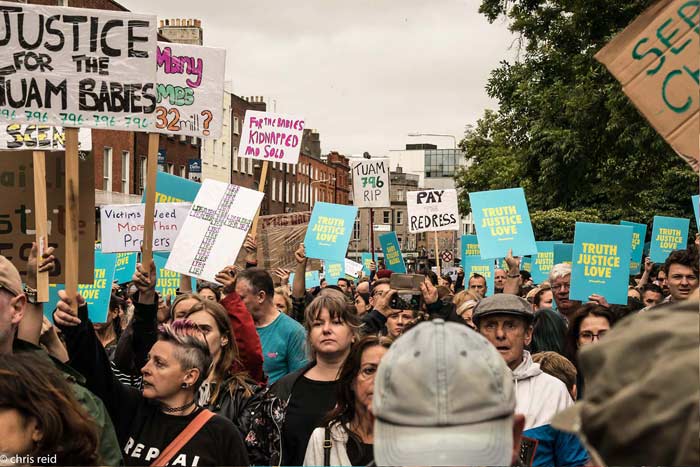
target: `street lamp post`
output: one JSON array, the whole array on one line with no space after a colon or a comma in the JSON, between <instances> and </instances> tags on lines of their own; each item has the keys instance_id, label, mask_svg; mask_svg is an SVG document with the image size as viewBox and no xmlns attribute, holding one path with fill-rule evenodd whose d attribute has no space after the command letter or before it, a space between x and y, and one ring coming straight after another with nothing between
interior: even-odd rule
<instances>
[{"instance_id":1,"label":"street lamp post","mask_svg":"<svg viewBox=\"0 0 700 467\"><path fill-rule=\"evenodd\" d=\"M447 137L452 138L453 142L453 148L457 150L457 146L456 137L453 135L448 134L426 133L422 133L415 132L407 134L410 137L419 137L423 136L438 137Z\"/></svg>"}]
</instances>

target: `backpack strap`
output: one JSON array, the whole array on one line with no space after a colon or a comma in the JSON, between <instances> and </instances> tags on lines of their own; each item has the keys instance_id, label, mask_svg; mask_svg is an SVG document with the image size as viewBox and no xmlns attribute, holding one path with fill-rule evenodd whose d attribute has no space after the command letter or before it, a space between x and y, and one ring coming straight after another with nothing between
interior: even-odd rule
<instances>
[{"instance_id":1,"label":"backpack strap","mask_svg":"<svg viewBox=\"0 0 700 467\"><path fill-rule=\"evenodd\" d=\"M162 454L149 465L154 466L165 466L184 446L187 442L191 440L194 435L214 416L214 413L204 408L161 453Z\"/></svg>"},{"instance_id":2,"label":"backpack strap","mask_svg":"<svg viewBox=\"0 0 700 467\"><path fill-rule=\"evenodd\" d=\"M329 427L324 427L324 442L323 446L324 454L324 466L326 467L330 466L330 458L332 445Z\"/></svg>"}]
</instances>

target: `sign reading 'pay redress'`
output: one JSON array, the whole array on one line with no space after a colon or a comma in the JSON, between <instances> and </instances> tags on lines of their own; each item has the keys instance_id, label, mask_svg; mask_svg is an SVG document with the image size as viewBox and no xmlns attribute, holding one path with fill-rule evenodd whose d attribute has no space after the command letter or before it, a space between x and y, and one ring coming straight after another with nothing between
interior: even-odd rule
<instances>
[{"instance_id":1,"label":"sign reading 'pay redress'","mask_svg":"<svg viewBox=\"0 0 700 467\"><path fill-rule=\"evenodd\" d=\"M414 233L434 231L459 230L458 218L459 219L456 189L446 189L444 190L434 190L412 191L407 192L407 207L409 222L409 232Z\"/></svg>"},{"instance_id":2,"label":"sign reading 'pay redress'","mask_svg":"<svg viewBox=\"0 0 700 467\"><path fill-rule=\"evenodd\" d=\"M248 110L245 115L238 155L242 157L295 164L298 162L299 155L304 125L304 119L291 116L266 112Z\"/></svg>"},{"instance_id":3,"label":"sign reading 'pay redress'","mask_svg":"<svg viewBox=\"0 0 700 467\"><path fill-rule=\"evenodd\" d=\"M130 205L110 205L102 206L100 212L101 217L102 251L106 253L138 252L143 242L144 220L144 204L132 204ZM170 251L172 248L191 207L191 203L160 203L155 206L154 220L153 251Z\"/></svg>"},{"instance_id":4,"label":"sign reading 'pay redress'","mask_svg":"<svg viewBox=\"0 0 700 467\"><path fill-rule=\"evenodd\" d=\"M217 273L234 263L264 195L261 192L208 179L203 182L195 199L166 264L166 269L213 282Z\"/></svg>"}]
</instances>

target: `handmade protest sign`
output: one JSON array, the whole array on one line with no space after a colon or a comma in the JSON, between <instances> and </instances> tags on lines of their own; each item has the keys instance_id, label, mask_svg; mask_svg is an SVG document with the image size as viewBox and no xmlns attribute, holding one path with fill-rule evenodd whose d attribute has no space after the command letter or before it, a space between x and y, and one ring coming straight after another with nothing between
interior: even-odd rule
<instances>
[{"instance_id":1,"label":"handmade protest sign","mask_svg":"<svg viewBox=\"0 0 700 467\"><path fill-rule=\"evenodd\" d=\"M539 284L547 280L550 272L554 264L554 247L556 244L562 242L550 241L537 241L536 243L538 252L530 261L532 279L534 283Z\"/></svg>"},{"instance_id":2,"label":"handmade protest sign","mask_svg":"<svg viewBox=\"0 0 700 467\"><path fill-rule=\"evenodd\" d=\"M409 232L414 233L433 231L438 231L459 230L459 218L456 189L442 189L440 190L431 190L411 191L407 192L407 206L409 225Z\"/></svg>"},{"instance_id":3,"label":"handmade protest sign","mask_svg":"<svg viewBox=\"0 0 700 467\"><path fill-rule=\"evenodd\" d=\"M573 253L573 244L565 243L558 243L553 246L554 258L554 265L563 263L570 264L572 263Z\"/></svg>"},{"instance_id":4,"label":"handmade protest sign","mask_svg":"<svg viewBox=\"0 0 700 467\"><path fill-rule=\"evenodd\" d=\"M33 170L33 151L0 152L0 213L3 213L0 223L0 253L11 261L24 277L26 273L27 259L36 235L34 181L32 174ZM56 267L50 275L50 282L63 284L65 280L65 251L67 224L65 218L66 207L64 195L65 185L65 163L63 154L59 152L46 152L45 157L47 210L49 242L47 246L55 247ZM79 161L79 181L82 188L77 196L80 213L78 229L80 261L78 265L78 280L82 283L93 281L93 254L95 234L94 205L95 192L94 187L94 166L91 152L86 152Z\"/></svg>"},{"instance_id":5,"label":"handmade protest sign","mask_svg":"<svg viewBox=\"0 0 700 467\"><path fill-rule=\"evenodd\" d=\"M693 205L694 212L696 221L696 225L699 232L700 230L700 195L693 195L691 198Z\"/></svg>"},{"instance_id":6,"label":"handmade protest sign","mask_svg":"<svg viewBox=\"0 0 700 467\"><path fill-rule=\"evenodd\" d=\"M397 237L396 232L390 232L385 234L380 235L379 239L384 256L386 268L397 273L406 273L406 268L404 260Z\"/></svg>"},{"instance_id":7,"label":"handmade protest sign","mask_svg":"<svg viewBox=\"0 0 700 467\"><path fill-rule=\"evenodd\" d=\"M216 274L227 266L233 264L263 197L263 193L253 190L208 179L203 182L171 251L166 267L166 269L209 281L214 283Z\"/></svg>"},{"instance_id":8,"label":"handmade protest sign","mask_svg":"<svg viewBox=\"0 0 700 467\"><path fill-rule=\"evenodd\" d=\"M697 170L700 163L700 146L698 142L698 128L700 124L700 116L698 92L698 57L700 53L698 37L698 5L696 0L666 0L655 2L609 43L596 54L595 58L605 65L608 69L623 86L623 90L658 133L665 139L682 158Z\"/></svg>"},{"instance_id":9,"label":"handmade protest sign","mask_svg":"<svg viewBox=\"0 0 700 467\"><path fill-rule=\"evenodd\" d=\"M324 276L326 280L329 285L337 285L338 279L345 278L344 262L335 262L325 261L324 264Z\"/></svg>"},{"instance_id":10,"label":"handmade protest sign","mask_svg":"<svg viewBox=\"0 0 700 467\"><path fill-rule=\"evenodd\" d=\"M478 240L476 235L468 235L461 235L462 257L469 256L480 255L480 250Z\"/></svg>"},{"instance_id":11,"label":"handmade protest sign","mask_svg":"<svg viewBox=\"0 0 700 467\"><path fill-rule=\"evenodd\" d=\"M310 271L305 271L305 286L307 289L320 286L320 274L318 270L314 270ZM294 280L295 272L290 273L289 284L293 284Z\"/></svg>"},{"instance_id":12,"label":"handmade protest sign","mask_svg":"<svg viewBox=\"0 0 700 467\"><path fill-rule=\"evenodd\" d=\"M143 241L144 219L144 204L130 204L128 205L108 205L102 206L100 211L102 240L102 251L106 253L129 252L139 252ZM155 206L154 221L153 251L170 251L173 246L191 207L191 203L160 203Z\"/></svg>"},{"instance_id":13,"label":"handmade protest sign","mask_svg":"<svg viewBox=\"0 0 700 467\"><path fill-rule=\"evenodd\" d=\"M127 283L131 281L136 268L137 257L137 253L116 253L115 256L116 260L115 267L114 280L119 284Z\"/></svg>"},{"instance_id":14,"label":"handmade protest sign","mask_svg":"<svg viewBox=\"0 0 700 467\"><path fill-rule=\"evenodd\" d=\"M473 255L462 257L461 265L464 270L465 276L465 289L469 289L469 280L474 274L478 274L482 276L486 279L486 296L491 296L494 291L494 283L495 267L493 259L482 259L481 256Z\"/></svg>"},{"instance_id":15,"label":"handmade protest sign","mask_svg":"<svg viewBox=\"0 0 700 467\"><path fill-rule=\"evenodd\" d=\"M164 203L193 202L203 184L194 182L190 180L163 172L158 172L156 176L156 203ZM145 189L142 198L142 203L144 203L146 198L146 191Z\"/></svg>"},{"instance_id":16,"label":"handmade protest sign","mask_svg":"<svg viewBox=\"0 0 700 467\"><path fill-rule=\"evenodd\" d=\"M52 151L65 151L65 129L61 127L45 125L10 123L11 124L0 124L0 150L29 150ZM81 128L79 131L79 150L84 151L88 151L92 149L92 141L90 128Z\"/></svg>"},{"instance_id":17,"label":"handmade protest sign","mask_svg":"<svg viewBox=\"0 0 700 467\"><path fill-rule=\"evenodd\" d=\"M643 243L645 239L647 228L646 224L636 223L622 220L619 225L625 225L633 228L632 247L630 266L630 275L635 275L640 272L643 249Z\"/></svg>"},{"instance_id":18,"label":"handmade protest sign","mask_svg":"<svg viewBox=\"0 0 700 467\"><path fill-rule=\"evenodd\" d=\"M512 249L513 256L523 256L537 253L536 245L524 192L522 188L515 188L471 193L469 195L482 258L489 259L507 256L508 250Z\"/></svg>"},{"instance_id":19,"label":"handmade protest sign","mask_svg":"<svg viewBox=\"0 0 700 467\"><path fill-rule=\"evenodd\" d=\"M627 293L629 278L629 267L632 245L633 228L629 226L585 223L577 222L575 229L571 280L570 299L586 302L593 293L604 296L609 303L626 305L628 300Z\"/></svg>"},{"instance_id":20,"label":"handmade protest sign","mask_svg":"<svg viewBox=\"0 0 700 467\"><path fill-rule=\"evenodd\" d=\"M116 256L112 254L104 254L98 249L94 249L94 277L92 283L82 283L78 284L78 292L85 300L88 307L88 316L93 323L102 323L106 322L109 309L113 279L115 272ZM63 284L51 284L49 287L49 300L44 306L44 314L52 321L52 315L59 300L58 291L66 289Z\"/></svg>"},{"instance_id":21,"label":"handmade protest sign","mask_svg":"<svg viewBox=\"0 0 700 467\"><path fill-rule=\"evenodd\" d=\"M377 158L375 159L351 159L350 163L353 182L353 205L360 207L390 207L390 191L389 158Z\"/></svg>"},{"instance_id":22,"label":"handmade protest sign","mask_svg":"<svg viewBox=\"0 0 700 467\"><path fill-rule=\"evenodd\" d=\"M362 273L367 276L369 276L371 272L370 267L371 263L373 260L372 253L370 252L363 252L361 253L361 257L362 267L363 265Z\"/></svg>"},{"instance_id":23,"label":"handmade protest sign","mask_svg":"<svg viewBox=\"0 0 700 467\"><path fill-rule=\"evenodd\" d=\"M653 223L650 251L649 256L652 262L659 263L664 263L669 254L675 250L686 248L690 221L688 219L660 216L655 216Z\"/></svg>"},{"instance_id":24,"label":"handmade protest sign","mask_svg":"<svg viewBox=\"0 0 700 467\"><path fill-rule=\"evenodd\" d=\"M361 273L363 269L363 265L346 258L344 262L345 274L357 278Z\"/></svg>"},{"instance_id":25,"label":"handmade protest sign","mask_svg":"<svg viewBox=\"0 0 700 467\"><path fill-rule=\"evenodd\" d=\"M155 121L154 132L180 134L206 138L219 138L221 134L223 115L222 106L226 53L225 49L206 47L168 42L158 42L156 54L157 74Z\"/></svg>"},{"instance_id":26,"label":"handmade protest sign","mask_svg":"<svg viewBox=\"0 0 700 467\"><path fill-rule=\"evenodd\" d=\"M263 216L258 216L258 230L256 238L257 244L257 260L259 266L269 270L277 268L292 269L296 267L295 251L304 240L311 216L311 211ZM310 269L320 269L320 262L316 260L308 260L307 265ZM245 263L245 254L241 251L237 263L244 267Z\"/></svg>"},{"instance_id":27,"label":"handmade protest sign","mask_svg":"<svg viewBox=\"0 0 700 467\"><path fill-rule=\"evenodd\" d=\"M353 206L348 206L321 202L317 202L314 207L304 241L305 248L307 257L335 261L344 261L358 208Z\"/></svg>"},{"instance_id":28,"label":"handmade protest sign","mask_svg":"<svg viewBox=\"0 0 700 467\"><path fill-rule=\"evenodd\" d=\"M0 59L0 118L15 123L29 123L138 131L148 130L152 125L156 101L155 84L156 80L155 59L157 18L153 16L118 11L32 5L18 3L0 2L5 22L2 59Z\"/></svg>"},{"instance_id":29,"label":"handmade protest sign","mask_svg":"<svg viewBox=\"0 0 700 467\"><path fill-rule=\"evenodd\" d=\"M304 126L304 118L268 112L247 110L245 116L240 142L238 156L242 157L296 164L298 160Z\"/></svg>"}]
</instances>

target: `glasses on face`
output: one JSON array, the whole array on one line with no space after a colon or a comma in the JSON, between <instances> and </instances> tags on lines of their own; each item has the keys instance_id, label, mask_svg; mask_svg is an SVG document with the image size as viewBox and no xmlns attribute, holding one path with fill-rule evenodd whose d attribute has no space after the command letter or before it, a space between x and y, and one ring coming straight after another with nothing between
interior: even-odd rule
<instances>
[{"instance_id":1,"label":"glasses on face","mask_svg":"<svg viewBox=\"0 0 700 467\"><path fill-rule=\"evenodd\" d=\"M607 330L604 330L600 331L596 334L589 331L584 331L579 334L580 338L584 341L589 342L593 342L594 339L598 339L598 340L605 336L607 332Z\"/></svg>"},{"instance_id":2,"label":"glasses on face","mask_svg":"<svg viewBox=\"0 0 700 467\"><path fill-rule=\"evenodd\" d=\"M559 291L564 289L569 290L570 290L570 283L560 283L562 284L557 284L552 286L551 289L558 292Z\"/></svg>"}]
</instances>

